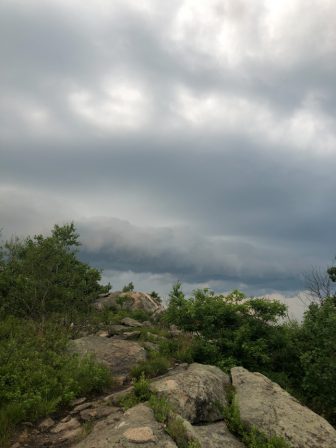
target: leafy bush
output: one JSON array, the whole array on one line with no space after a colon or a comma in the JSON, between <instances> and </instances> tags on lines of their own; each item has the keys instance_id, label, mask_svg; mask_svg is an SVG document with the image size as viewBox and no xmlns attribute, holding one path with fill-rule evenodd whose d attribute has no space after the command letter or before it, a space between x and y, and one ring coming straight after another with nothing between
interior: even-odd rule
<instances>
[{"instance_id":1,"label":"leafy bush","mask_svg":"<svg viewBox=\"0 0 336 448\"><path fill-rule=\"evenodd\" d=\"M171 410L171 406L166 398L157 396L158 395L153 394L150 398L149 403L153 411L155 419L160 423L164 423L168 420L169 414Z\"/></svg>"},{"instance_id":2,"label":"leafy bush","mask_svg":"<svg viewBox=\"0 0 336 448\"><path fill-rule=\"evenodd\" d=\"M25 420L33 421L54 411L66 404L76 397L88 393L100 391L110 383L111 379L110 373L104 366L97 364L90 358L81 358L66 352L67 336L61 327L49 323L41 330L35 322L13 318L9 318L2 322L0 329L0 440L4 441L13 427L18 423Z\"/></svg>"},{"instance_id":3,"label":"leafy bush","mask_svg":"<svg viewBox=\"0 0 336 448\"><path fill-rule=\"evenodd\" d=\"M283 364L288 362L289 351L287 353L288 333L278 319L285 316L286 306L276 301L256 298L246 298L242 292L234 291L227 296L217 295L207 289L194 291L192 297L188 299L184 296L179 283L174 286L170 296L170 302L164 317L167 323L174 323L179 327L196 335L193 345L193 359L202 362L214 363L228 367L235 365L242 365L252 370L266 372L284 368ZM226 364L222 362L226 359L230 361Z\"/></svg>"},{"instance_id":4,"label":"leafy bush","mask_svg":"<svg viewBox=\"0 0 336 448\"><path fill-rule=\"evenodd\" d=\"M189 334L182 334L173 338L165 339L161 340L159 344L159 350L162 355L171 359L175 361L191 363L194 361L194 338Z\"/></svg>"},{"instance_id":5,"label":"leafy bush","mask_svg":"<svg viewBox=\"0 0 336 448\"><path fill-rule=\"evenodd\" d=\"M121 398L120 404L124 409L128 409L132 407L141 402L148 401L151 397L150 383L145 376L143 372L140 377L133 383L133 390L129 393Z\"/></svg>"},{"instance_id":6,"label":"leafy bush","mask_svg":"<svg viewBox=\"0 0 336 448\"><path fill-rule=\"evenodd\" d=\"M336 307L334 298L326 298L322 305L312 304L307 312L306 312L302 328L301 340L302 350L301 358L302 374L301 379L302 391L308 404L316 411L328 418L332 423L336 424L336 365L335 350L336 328Z\"/></svg>"},{"instance_id":7,"label":"leafy bush","mask_svg":"<svg viewBox=\"0 0 336 448\"><path fill-rule=\"evenodd\" d=\"M160 296L156 291L152 291L149 295L155 300L157 301L155 302L162 303L162 300Z\"/></svg>"},{"instance_id":8,"label":"leafy bush","mask_svg":"<svg viewBox=\"0 0 336 448\"><path fill-rule=\"evenodd\" d=\"M86 312L99 293L109 291L110 285L103 287L98 283L101 278L100 272L77 259L78 235L73 224L61 226L55 225L49 237L38 235L21 240L17 239L7 242L0 247L0 312L4 315L12 315L43 320L52 313L62 313L66 315L79 311Z\"/></svg>"},{"instance_id":9,"label":"leafy bush","mask_svg":"<svg viewBox=\"0 0 336 448\"><path fill-rule=\"evenodd\" d=\"M123 293L130 292L134 291L134 286L133 282L128 283L130 284L124 286L122 289L122 291Z\"/></svg>"},{"instance_id":10,"label":"leafy bush","mask_svg":"<svg viewBox=\"0 0 336 448\"><path fill-rule=\"evenodd\" d=\"M170 365L169 360L166 358L158 354L153 352L148 359L139 363L131 369L131 377L140 379L143 375L150 378L166 373Z\"/></svg>"},{"instance_id":11,"label":"leafy bush","mask_svg":"<svg viewBox=\"0 0 336 448\"><path fill-rule=\"evenodd\" d=\"M151 396L150 385L149 381L146 378L144 373L142 373L140 377L137 381L134 382L134 393L135 395L141 402L149 400L150 396Z\"/></svg>"},{"instance_id":12,"label":"leafy bush","mask_svg":"<svg viewBox=\"0 0 336 448\"><path fill-rule=\"evenodd\" d=\"M183 421L180 416L175 416L168 419L166 430L171 437L179 448L201 448L200 444L194 440L190 440L190 437L189 437Z\"/></svg>"}]
</instances>

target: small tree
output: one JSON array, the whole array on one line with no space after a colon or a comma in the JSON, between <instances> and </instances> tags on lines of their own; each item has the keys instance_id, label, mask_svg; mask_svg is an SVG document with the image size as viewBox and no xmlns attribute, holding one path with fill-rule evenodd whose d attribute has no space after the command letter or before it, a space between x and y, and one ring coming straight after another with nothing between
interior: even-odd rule
<instances>
[{"instance_id":1,"label":"small tree","mask_svg":"<svg viewBox=\"0 0 336 448\"><path fill-rule=\"evenodd\" d=\"M149 294L151 297L152 298L159 303L163 302L162 301L161 297L160 296L156 291L153 291Z\"/></svg>"},{"instance_id":2,"label":"small tree","mask_svg":"<svg viewBox=\"0 0 336 448\"><path fill-rule=\"evenodd\" d=\"M79 243L75 227L72 223L61 226L55 225L50 236L37 235L23 239L12 239L0 247L0 313L45 320L46 316L52 313L79 311L86 311L99 293L109 291L110 285L100 286L101 272L78 260L77 255Z\"/></svg>"},{"instance_id":3,"label":"small tree","mask_svg":"<svg viewBox=\"0 0 336 448\"><path fill-rule=\"evenodd\" d=\"M313 409L327 417L334 425L336 422L336 365L335 350L336 328L336 310L334 298L326 298L322 304L313 303L306 312L302 328L302 334L301 361L302 371L301 384L305 397L309 404Z\"/></svg>"},{"instance_id":4,"label":"small tree","mask_svg":"<svg viewBox=\"0 0 336 448\"><path fill-rule=\"evenodd\" d=\"M190 298L186 298L181 289L181 283L176 283L171 291L169 304L164 316L167 322L175 324L182 329L193 333L201 338L203 346L211 347L218 352L218 363L228 359L232 360L232 365L242 365L248 368L264 372L279 367L274 365L274 360L280 357L286 343L285 338L285 331L279 322L285 316L286 306L276 301L258 298L246 298L243 293L237 290L226 296L222 295L217 295L209 289L196 289ZM202 359L196 361L209 362L203 350Z\"/></svg>"},{"instance_id":5,"label":"small tree","mask_svg":"<svg viewBox=\"0 0 336 448\"><path fill-rule=\"evenodd\" d=\"M134 291L134 286L133 282L128 283L130 284L124 286L122 290L122 292L127 293L125 292L130 292Z\"/></svg>"}]
</instances>

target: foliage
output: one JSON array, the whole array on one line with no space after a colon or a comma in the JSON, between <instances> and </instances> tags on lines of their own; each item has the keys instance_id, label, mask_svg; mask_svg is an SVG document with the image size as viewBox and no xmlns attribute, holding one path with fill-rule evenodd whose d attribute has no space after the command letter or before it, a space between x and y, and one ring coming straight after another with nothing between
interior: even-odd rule
<instances>
[{"instance_id":1,"label":"foliage","mask_svg":"<svg viewBox=\"0 0 336 448\"><path fill-rule=\"evenodd\" d=\"M92 310L89 315L85 314L76 316L74 322L83 327L87 326L94 327L96 332L102 327L108 327L109 325L118 324L126 317L129 317L139 321L147 321L150 319L150 315L145 311L140 309L138 310L114 310L108 307L105 307L101 310Z\"/></svg>"},{"instance_id":2,"label":"foliage","mask_svg":"<svg viewBox=\"0 0 336 448\"><path fill-rule=\"evenodd\" d=\"M136 397L138 397L139 401L147 401L150 397L151 396L150 385L149 381L146 378L144 373L142 373L138 380L134 382L134 393Z\"/></svg>"},{"instance_id":3,"label":"foliage","mask_svg":"<svg viewBox=\"0 0 336 448\"><path fill-rule=\"evenodd\" d=\"M3 315L13 315L43 320L52 313L58 313L69 314L75 311L87 311L93 301L99 293L108 291L110 285L103 287L98 283L101 278L99 271L78 260L77 253L79 243L75 227L72 223L62 226L55 225L50 236L37 235L20 240L14 239L5 243L0 249L0 310Z\"/></svg>"},{"instance_id":4,"label":"foliage","mask_svg":"<svg viewBox=\"0 0 336 448\"><path fill-rule=\"evenodd\" d=\"M162 301L161 297L159 295L156 291L152 291L150 294L151 298L155 299L158 303L161 303Z\"/></svg>"},{"instance_id":5,"label":"foliage","mask_svg":"<svg viewBox=\"0 0 336 448\"><path fill-rule=\"evenodd\" d=\"M336 282L336 266L334 266L327 269L327 274L328 274L330 279L332 282Z\"/></svg>"},{"instance_id":6,"label":"foliage","mask_svg":"<svg viewBox=\"0 0 336 448\"><path fill-rule=\"evenodd\" d=\"M122 289L122 291L123 293L130 292L134 291L134 286L133 282L128 283L130 284L125 285Z\"/></svg>"},{"instance_id":7,"label":"foliage","mask_svg":"<svg viewBox=\"0 0 336 448\"><path fill-rule=\"evenodd\" d=\"M104 366L97 364L90 358L80 358L66 351L67 335L61 327L51 323L47 323L43 330L33 321L19 319L11 317L2 322L0 328L0 439L3 443L13 427L18 423L25 420L33 421L54 411L70 402L75 397L94 392L102 391L111 381L110 373Z\"/></svg>"},{"instance_id":8,"label":"foliage","mask_svg":"<svg viewBox=\"0 0 336 448\"><path fill-rule=\"evenodd\" d=\"M143 372L140 377L135 381L133 383L133 390L129 393L121 398L120 404L124 409L128 409L134 406L139 403L150 400L152 394L150 388L150 384Z\"/></svg>"},{"instance_id":9,"label":"foliage","mask_svg":"<svg viewBox=\"0 0 336 448\"><path fill-rule=\"evenodd\" d=\"M175 442L179 448L201 448L198 442L190 440L190 437L188 437L187 431L184 425L182 418L178 416L174 416L170 418L169 417L166 429L167 432Z\"/></svg>"},{"instance_id":10,"label":"foliage","mask_svg":"<svg viewBox=\"0 0 336 448\"><path fill-rule=\"evenodd\" d=\"M170 365L169 361L167 358L160 355L154 352L152 352L147 360L141 362L132 368L131 373L131 377L140 379L143 375L150 378L158 376L163 374L167 372Z\"/></svg>"},{"instance_id":11,"label":"foliage","mask_svg":"<svg viewBox=\"0 0 336 448\"><path fill-rule=\"evenodd\" d=\"M171 292L169 305L165 317L167 323L173 323L186 331L192 332L199 336L198 345L194 346L194 359L200 362L208 362L220 364L224 356L230 360L228 367L236 364L243 365L248 368L267 371L281 367L278 365L288 361L283 356L283 351L287 343L287 334L283 326L278 322L280 318L284 317L286 312L286 306L278 302L257 298L247 299L240 291L234 291L227 296L217 295L207 289L195 291L189 300L184 296L180 284L176 284Z\"/></svg>"},{"instance_id":12,"label":"foliage","mask_svg":"<svg viewBox=\"0 0 336 448\"><path fill-rule=\"evenodd\" d=\"M152 394L149 401L150 406L152 409L156 420L161 423L165 423L168 419L171 410L171 406L167 399L163 397L161 397L155 394Z\"/></svg>"},{"instance_id":13,"label":"foliage","mask_svg":"<svg viewBox=\"0 0 336 448\"><path fill-rule=\"evenodd\" d=\"M178 335L173 338L165 339L161 340L159 344L159 350L162 355L167 357L175 361L191 363L195 360L194 351L195 344L194 342L195 338L189 334L181 333L183 334Z\"/></svg>"},{"instance_id":14,"label":"foliage","mask_svg":"<svg viewBox=\"0 0 336 448\"><path fill-rule=\"evenodd\" d=\"M303 371L302 388L305 397L307 401L313 409L327 417L331 422L336 423L336 365L335 350L336 328L336 304L334 298L328 298L321 304L311 304L308 311L306 312L302 328L301 343L302 347L301 362Z\"/></svg>"}]
</instances>

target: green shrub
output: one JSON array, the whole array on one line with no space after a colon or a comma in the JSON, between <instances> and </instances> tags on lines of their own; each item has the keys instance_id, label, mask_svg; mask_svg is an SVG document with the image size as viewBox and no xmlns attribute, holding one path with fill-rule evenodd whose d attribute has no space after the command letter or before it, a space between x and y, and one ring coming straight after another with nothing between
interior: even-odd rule
<instances>
[{"instance_id":1,"label":"green shrub","mask_svg":"<svg viewBox=\"0 0 336 448\"><path fill-rule=\"evenodd\" d=\"M150 354L149 359L139 363L131 369L131 377L140 379L143 374L146 377L151 378L166 373L170 365L169 360L166 358L154 352Z\"/></svg>"},{"instance_id":2,"label":"green shrub","mask_svg":"<svg viewBox=\"0 0 336 448\"><path fill-rule=\"evenodd\" d=\"M262 373L287 371L296 375L296 371L299 361L298 351L295 342L291 340L293 329L285 325L282 320L286 313L286 306L274 300L245 297L243 293L235 291L228 295L217 295L208 289L202 289L195 290L190 298L186 298L181 289L180 283L173 286L168 307L163 317L167 324L175 324L180 328L195 335L192 346L192 359L199 362L219 365L222 369L227 370L234 365L241 365L251 370L256 370Z\"/></svg>"},{"instance_id":3,"label":"green shrub","mask_svg":"<svg viewBox=\"0 0 336 448\"><path fill-rule=\"evenodd\" d=\"M212 341L210 341L203 337L199 336L194 338L193 342L190 348L192 355L193 360L200 363L217 364L222 358L220 351L216 344Z\"/></svg>"},{"instance_id":4,"label":"green shrub","mask_svg":"<svg viewBox=\"0 0 336 448\"><path fill-rule=\"evenodd\" d=\"M132 407L141 402L148 401L151 397L150 383L146 378L143 372L140 377L133 383L133 391L126 395L122 397L119 403L124 409L128 409Z\"/></svg>"},{"instance_id":5,"label":"green shrub","mask_svg":"<svg viewBox=\"0 0 336 448\"><path fill-rule=\"evenodd\" d=\"M159 422L164 423L168 420L169 414L171 410L171 406L166 398L157 396L158 395L153 394L150 398L149 403L154 413L155 419Z\"/></svg>"},{"instance_id":6,"label":"green shrub","mask_svg":"<svg viewBox=\"0 0 336 448\"><path fill-rule=\"evenodd\" d=\"M151 395L150 387L150 383L149 382L146 378L144 373L142 373L138 380L134 382L134 393L135 395L139 400L141 402L149 400Z\"/></svg>"},{"instance_id":7,"label":"green shrub","mask_svg":"<svg viewBox=\"0 0 336 448\"><path fill-rule=\"evenodd\" d=\"M39 418L55 411L61 406L68 404L73 398L89 393L102 391L111 381L111 375L107 368L97 363L90 357L81 358L66 351L67 341L67 335L61 327L46 323L43 329L39 328L35 322L31 321L9 318L1 323L0 332L0 440L6 438L10 429L23 420L34 421Z\"/></svg>"},{"instance_id":8,"label":"green shrub","mask_svg":"<svg viewBox=\"0 0 336 448\"><path fill-rule=\"evenodd\" d=\"M335 350L336 328L336 313L335 298L326 298L322 305L313 304L305 314L305 316L302 328L301 344L303 348L300 359L302 368L302 390L307 402L315 411L320 413L330 420L332 424L336 425L336 365Z\"/></svg>"},{"instance_id":9,"label":"green shrub","mask_svg":"<svg viewBox=\"0 0 336 448\"><path fill-rule=\"evenodd\" d=\"M105 292L110 289L110 285L103 286L99 284L101 277L101 272L80 261L77 256L79 244L78 240L79 236L76 232L75 225L73 223L62 226L55 225L50 236L37 235L20 240L17 238L0 245L0 315L13 315L26 318L32 318L42 321L52 314L62 312L66 317L78 312L89 312L92 303L100 292Z\"/></svg>"},{"instance_id":10,"label":"green shrub","mask_svg":"<svg viewBox=\"0 0 336 448\"><path fill-rule=\"evenodd\" d=\"M194 341L193 337L189 334L182 334L172 338L171 338L160 341L159 346L159 350L161 354L176 361L190 363L194 362L194 351L193 347Z\"/></svg>"},{"instance_id":11,"label":"green shrub","mask_svg":"<svg viewBox=\"0 0 336 448\"><path fill-rule=\"evenodd\" d=\"M194 440L190 440L190 437L188 435L182 419L178 416L175 416L168 419L166 430L171 437L179 448L201 448L200 444Z\"/></svg>"},{"instance_id":12,"label":"green shrub","mask_svg":"<svg viewBox=\"0 0 336 448\"><path fill-rule=\"evenodd\" d=\"M149 295L158 303L162 303L162 300L160 296L156 291L152 291Z\"/></svg>"},{"instance_id":13,"label":"green shrub","mask_svg":"<svg viewBox=\"0 0 336 448\"><path fill-rule=\"evenodd\" d=\"M133 282L130 282L130 283L126 285L122 288L122 292L125 293L134 291L134 286Z\"/></svg>"}]
</instances>

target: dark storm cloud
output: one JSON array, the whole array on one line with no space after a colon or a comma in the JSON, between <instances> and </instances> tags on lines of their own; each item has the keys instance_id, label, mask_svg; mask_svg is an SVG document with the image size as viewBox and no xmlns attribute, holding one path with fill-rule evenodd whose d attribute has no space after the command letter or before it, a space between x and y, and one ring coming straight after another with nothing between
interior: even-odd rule
<instances>
[{"instance_id":1,"label":"dark storm cloud","mask_svg":"<svg viewBox=\"0 0 336 448\"><path fill-rule=\"evenodd\" d=\"M285 284L287 289L297 287L300 283L299 272L301 266L291 263L292 272L288 272L289 265L286 251L278 250L279 259L273 260L274 252L270 247L259 247L252 243L233 238L207 237L196 232L189 228L143 228L134 226L127 222L112 219L104 222L79 223L79 227L84 244L81 254L83 258L105 268L120 271L130 270L136 273L149 272L160 274L169 274L185 282L193 283L217 280L231 284L243 281L251 287L274 287L274 283L278 285ZM285 259L287 264L286 269L284 265Z\"/></svg>"},{"instance_id":2,"label":"dark storm cloud","mask_svg":"<svg viewBox=\"0 0 336 448\"><path fill-rule=\"evenodd\" d=\"M302 271L331 260L335 250L332 244L336 222L336 212L334 204L336 153L335 113L336 37L334 27L336 8L329 2L322 2L324 7L308 10L301 0L295 1L290 9L284 2L278 11L277 2L210 2L203 6L190 2L90 2L24 1L1 1L0 8L0 116L0 224L5 235L44 230L57 221L75 220L83 236L83 257L108 271L146 273L183 279L191 284L216 282L220 285L242 283L255 290L293 290L302 288L299 278Z\"/></svg>"},{"instance_id":3,"label":"dark storm cloud","mask_svg":"<svg viewBox=\"0 0 336 448\"><path fill-rule=\"evenodd\" d=\"M336 183L333 173L336 162L336 156L296 155L279 150L270 152L263 148L246 147L248 142L231 140L223 151L216 150L221 144L220 139L202 143L190 139L182 144L172 140L163 144L143 139L146 149L138 148L136 143L120 142L112 153L107 147L91 152L91 145L85 150L69 152L65 155L57 153L57 148L44 152L44 147L32 158L32 151L24 154L10 153L0 168L0 174L3 181L32 186L37 190L45 188L65 194L75 192L84 196L91 193L105 197L116 194L123 195L126 191L134 192L134 202L143 196L154 204L160 214L166 209L169 213L180 216L183 220L192 219L194 226L201 227L212 234L229 234L270 239L274 241L297 242L312 245L317 240L326 244L331 241L336 222L333 200ZM106 199L107 212L113 213L113 200ZM193 153L188 152L188 146L193 146Z\"/></svg>"}]
</instances>

